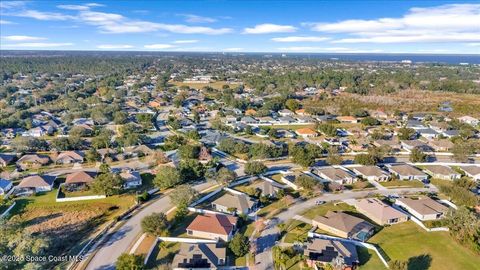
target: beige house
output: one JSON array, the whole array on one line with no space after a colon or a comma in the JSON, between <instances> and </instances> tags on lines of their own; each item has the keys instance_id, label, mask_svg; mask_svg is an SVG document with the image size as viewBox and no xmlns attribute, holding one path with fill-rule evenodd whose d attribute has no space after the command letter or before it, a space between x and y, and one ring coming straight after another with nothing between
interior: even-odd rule
<instances>
[{"instance_id":1,"label":"beige house","mask_svg":"<svg viewBox=\"0 0 480 270\"><path fill-rule=\"evenodd\" d=\"M190 224L186 229L188 235L190 236L209 239L216 240L220 239L224 241L230 241L236 229L236 225L238 218L229 215L217 214L204 214L202 215L198 215Z\"/></svg>"},{"instance_id":2,"label":"beige house","mask_svg":"<svg viewBox=\"0 0 480 270\"><path fill-rule=\"evenodd\" d=\"M189 270L193 269L212 270L218 269L226 265L226 248L220 243L211 243L213 244L199 243L196 244L192 243L181 243L179 252L174 256L171 267L175 270Z\"/></svg>"},{"instance_id":3,"label":"beige house","mask_svg":"<svg viewBox=\"0 0 480 270\"><path fill-rule=\"evenodd\" d=\"M212 202L212 208L220 212L231 214L247 214L254 210L257 204L257 202L245 194L237 194L227 193Z\"/></svg>"},{"instance_id":4,"label":"beige house","mask_svg":"<svg viewBox=\"0 0 480 270\"><path fill-rule=\"evenodd\" d=\"M417 218L423 221L430 220L435 220L443 218L448 211L448 207L447 207L428 197L418 199L406 198L401 198L396 200L395 204L403 208Z\"/></svg>"},{"instance_id":5,"label":"beige house","mask_svg":"<svg viewBox=\"0 0 480 270\"><path fill-rule=\"evenodd\" d=\"M424 167L424 171L428 174L432 176L432 178L434 178L446 180L453 180L461 178L461 174L453 170L451 167L443 165L425 165Z\"/></svg>"},{"instance_id":6,"label":"beige house","mask_svg":"<svg viewBox=\"0 0 480 270\"><path fill-rule=\"evenodd\" d=\"M400 180L417 180L422 181L428 179L428 175L422 171L417 168L407 164L397 164L395 165L387 165L388 170Z\"/></svg>"},{"instance_id":7,"label":"beige house","mask_svg":"<svg viewBox=\"0 0 480 270\"><path fill-rule=\"evenodd\" d=\"M335 263L333 262L337 261L341 261L343 265L339 265L336 269L349 270L356 269L359 263L359 260L356 248L354 244L348 243L341 241L321 239L316 238L311 241L304 250L304 255L306 259L308 267L314 267L314 269L318 269L317 264L324 265Z\"/></svg>"},{"instance_id":8,"label":"beige house","mask_svg":"<svg viewBox=\"0 0 480 270\"><path fill-rule=\"evenodd\" d=\"M78 151L63 151L65 152L61 152L55 159L55 163L60 164L61 164L82 163L84 160L84 155L82 152Z\"/></svg>"},{"instance_id":9,"label":"beige house","mask_svg":"<svg viewBox=\"0 0 480 270\"><path fill-rule=\"evenodd\" d=\"M315 169L315 173L320 177L330 182L334 182L341 185L354 184L352 183L356 182L356 177L347 171L339 168L333 167L323 167L321 168L317 168Z\"/></svg>"},{"instance_id":10,"label":"beige house","mask_svg":"<svg viewBox=\"0 0 480 270\"><path fill-rule=\"evenodd\" d=\"M51 160L49 156L36 154L28 154L23 156L15 163L23 169L34 168L39 168L50 163Z\"/></svg>"},{"instance_id":11,"label":"beige house","mask_svg":"<svg viewBox=\"0 0 480 270\"><path fill-rule=\"evenodd\" d=\"M355 206L358 211L366 216L375 222L380 225L390 225L407 221L408 220L408 216L400 211L388 205L380 200L376 198L368 198L364 199L356 200Z\"/></svg>"},{"instance_id":12,"label":"beige house","mask_svg":"<svg viewBox=\"0 0 480 270\"><path fill-rule=\"evenodd\" d=\"M350 169L357 175L361 177L370 181L386 181L390 178L390 174L376 166L361 166L357 167L354 167Z\"/></svg>"},{"instance_id":13,"label":"beige house","mask_svg":"<svg viewBox=\"0 0 480 270\"><path fill-rule=\"evenodd\" d=\"M480 166L477 166L474 165L470 166L464 166L460 167L465 173L467 176L472 178L475 180L480 180Z\"/></svg>"},{"instance_id":14,"label":"beige house","mask_svg":"<svg viewBox=\"0 0 480 270\"><path fill-rule=\"evenodd\" d=\"M373 234L375 229L373 225L366 221L360 218L347 214L343 212L338 212L330 211L324 216L319 216L315 217L312 221L312 225L317 227L322 230L338 236L340 237L365 241Z\"/></svg>"}]
</instances>

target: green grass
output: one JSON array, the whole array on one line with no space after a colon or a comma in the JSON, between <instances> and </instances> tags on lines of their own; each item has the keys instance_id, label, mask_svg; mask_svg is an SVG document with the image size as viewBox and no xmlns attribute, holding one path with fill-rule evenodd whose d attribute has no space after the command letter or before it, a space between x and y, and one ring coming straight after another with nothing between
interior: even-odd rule
<instances>
[{"instance_id":1,"label":"green grass","mask_svg":"<svg viewBox=\"0 0 480 270\"><path fill-rule=\"evenodd\" d=\"M450 237L448 232L426 232L410 221L387 227L372 237L369 242L380 246L392 260L402 260L406 261L410 259L410 265L409 269L433 269L437 270L468 269L477 269L480 264L480 256L457 243ZM371 266L374 262L368 261L363 269L376 269Z\"/></svg>"},{"instance_id":2,"label":"green grass","mask_svg":"<svg viewBox=\"0 0 480 270\"><path fill-rule=\"evenodd\" d=\"M308 231L313 228L312 227L311 225L298 220L293 220L293 221L287 224L286 229L287 232L284 238L284 242L288 243L303 242L306 240Z\"/></svg>"},{"instance_id":3,"label":"green grass","mask_svg":"<svg viewBox=\"0 0 480 270\"><path fill-rule=\"evenodd\" d=\"M376 253L372 250L366 248L360 247L357 246L357 252L359 257L360 265L360 270L376 270L387 269L381 261Z\"/></svg>"},{"instance_id":4,"label":"green grass","mask_svg":"<svg viewBox=\"0 0 480 270\"><path fill-rule=\"evenodd\" d=\"M176 242L162 242L164 243L159 242L154 249L147 263L147 269L156 269L156 266L165 265L171 263L176 253L179 251L180 247L180 243Z\"/></svg>"},{"instance_id":5,"label":"green grass","mask_svg":"<svg viewBox=\"0 0 480 270\"><path fill-rule=\"evenodd\" d=\"M78 197L86 196L101 195L99 194L94 192L93 190L89 189L87 190L83 190L71 192L65 192L63 193L65 198Z\"/></svg>"},{"instance_id":6,"label":"green grass","mask_svg":"<svg viewBox=\"0 0 480 270\"><path fill-rule=\"evenodd\" d=\"M303 213L301 215L305 217L311 219L315 218L317 216L324 215L329 211L350 211L354 212L355 208L354 207L342 202L343 203L336 203L338 204L330 203L329 203L311 208Z\"/></svg>"},{"instance_id":7,"label":"green grass","mask_svg":"<svg viewBox=\"0 0 480 270\"><path fill-rule=\"evenodd\" d=\"M271 203L265 207L258 211L257 215L261 217L270 218L278 214L286 209L285 202L281 199Z\"/></svg>"},{"instance_id":8,"label":"green grass","mask_svg":"<svg viewBox=\"0 0 480 270\"><path fill-rule=\"evenodd\" d=\"M410 181L406 180L394 180L392 181L382 182L378 182L383 186L388 188L405 187L420 188L424 187L424 184L422 182L415 180Z\"/></svg>"}]
</instances>

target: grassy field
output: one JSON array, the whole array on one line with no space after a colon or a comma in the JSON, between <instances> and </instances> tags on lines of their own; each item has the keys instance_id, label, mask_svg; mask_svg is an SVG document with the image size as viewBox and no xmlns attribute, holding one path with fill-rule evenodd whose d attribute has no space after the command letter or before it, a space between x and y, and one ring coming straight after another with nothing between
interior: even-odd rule
<instances>
[{"instance_id":1,"label":"grassy field","mask_svg":"<svg viewBox=\"0 0 480 270\"><path fill-rule=\"evenodd\" d=\"M378 182L383 186L388 188L407 187L417 188L421 188L425 185L422 182L414 180L410 181L397 180L393 180L393 181L382 182Z\"/></svg>"},{"instance_id":2,"label":"grassy field","mask_svg":"<svg viewBox=\"0 0 480 270\"><path fill-rule=\"evenodd\" d=\"M311 208L301 215L305 217L311 219L315 218L315 217L320 215L324 215L329 211L355 211L355 208L345 203L338 203L336 204L332 203L329 203Z\"/></svg>"},{"instance_id":3,"label":"grassy field","mask_svg":"<svg viewBox=\"0 0 480 270\"><path fill-rule=\"evenodd\" d=\"M370 243L378 244L392 260L400 260L409 261L409 265L408 269L416 269L421 270L425 269L446 270L450 270L477 269L480 264L480 256L465 248L458 244L449 236L448 232L427 232L421 229L411 221L399 224L385 228L370 239ZM366 262L364 269L377 269L374 260Z\"/></svg>"},{"instance_id":4,"label":"grassy field","mask_svg":"<svg viewBox=\"0 0 480 270\"><path fill-rule=\"evenodd\" d=\"M357 245L357 252L359 257L360 265L360 270L380 270L387 269L384 265L380 260L377 254L373 251L366 248L358 247Z\"/></svg>"},{"instance_id":5,"label":"grassy field","mask_svg":"<svg viewBox=\"0 0 480 270\"><path fill-rule=\"evenodd\" d=\"M286 225L286 230L287 232L284 238L284 242L289 243L302 242L306 241L308 231L313 228L312 227L312 226L301 221L297 220L292 221Z\"/></svg>"}]
</instances>

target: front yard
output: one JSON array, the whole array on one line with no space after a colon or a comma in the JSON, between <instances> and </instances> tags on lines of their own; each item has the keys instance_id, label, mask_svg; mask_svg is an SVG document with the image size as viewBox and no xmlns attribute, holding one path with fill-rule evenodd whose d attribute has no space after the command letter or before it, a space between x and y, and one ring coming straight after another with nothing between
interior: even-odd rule
<instances>
[{"instance_id":1,"label":"front yard","mask_svg":"<svg viewBox=\"0 0 480 270\"><path fill-rule=\"evenodd\" d=\"M406 180L391 180L393 181L382 182L378 182L383 186L389 188L405 187L420 188L424 187L424 185L422 182L415 180L410 181Z\"/></svg>"}]
</instances>

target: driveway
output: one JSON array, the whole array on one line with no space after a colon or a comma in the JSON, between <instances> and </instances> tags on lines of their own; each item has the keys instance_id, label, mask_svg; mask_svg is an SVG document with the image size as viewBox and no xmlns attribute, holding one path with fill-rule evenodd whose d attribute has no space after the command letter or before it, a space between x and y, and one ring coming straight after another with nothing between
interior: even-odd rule
<instances>
[{"instance_id":1,"label":"driveway","mask_svg":"<svg viewBox=\"0 0 480 270\"><path fill-rule=\"evenodd\" d=\"M256 240L257 249L255 257L255 265L252 269L261 270L272 270L274 269L272 253L272 249L275 245L276 241L278 240L279 234L279 230L276 226L276 219L272 219L262 232L260 236Z\"/></svg>"},{"instance_id":2,"label":"driveway","mask_svg":"<svg viewBox=\"0 0 480 270\"><path fill-rule=\"evenodd\" d=\"M114 266L117 259L122 253L129 252L129 247L134 244L138 237L142 232L140 224L143 217L156 212L166 212L172 208L173 206L170 201L170 197L162 194L162 197L139 212L126 221L119 229L109 236L105 243L100 247L85 269L89 270L108 269L114 269ZM198 191L204 190L215 184L213 183L208 182L193 186ZM90 252L86 255L90 255Z\"/></svg>"}]
</instances>

